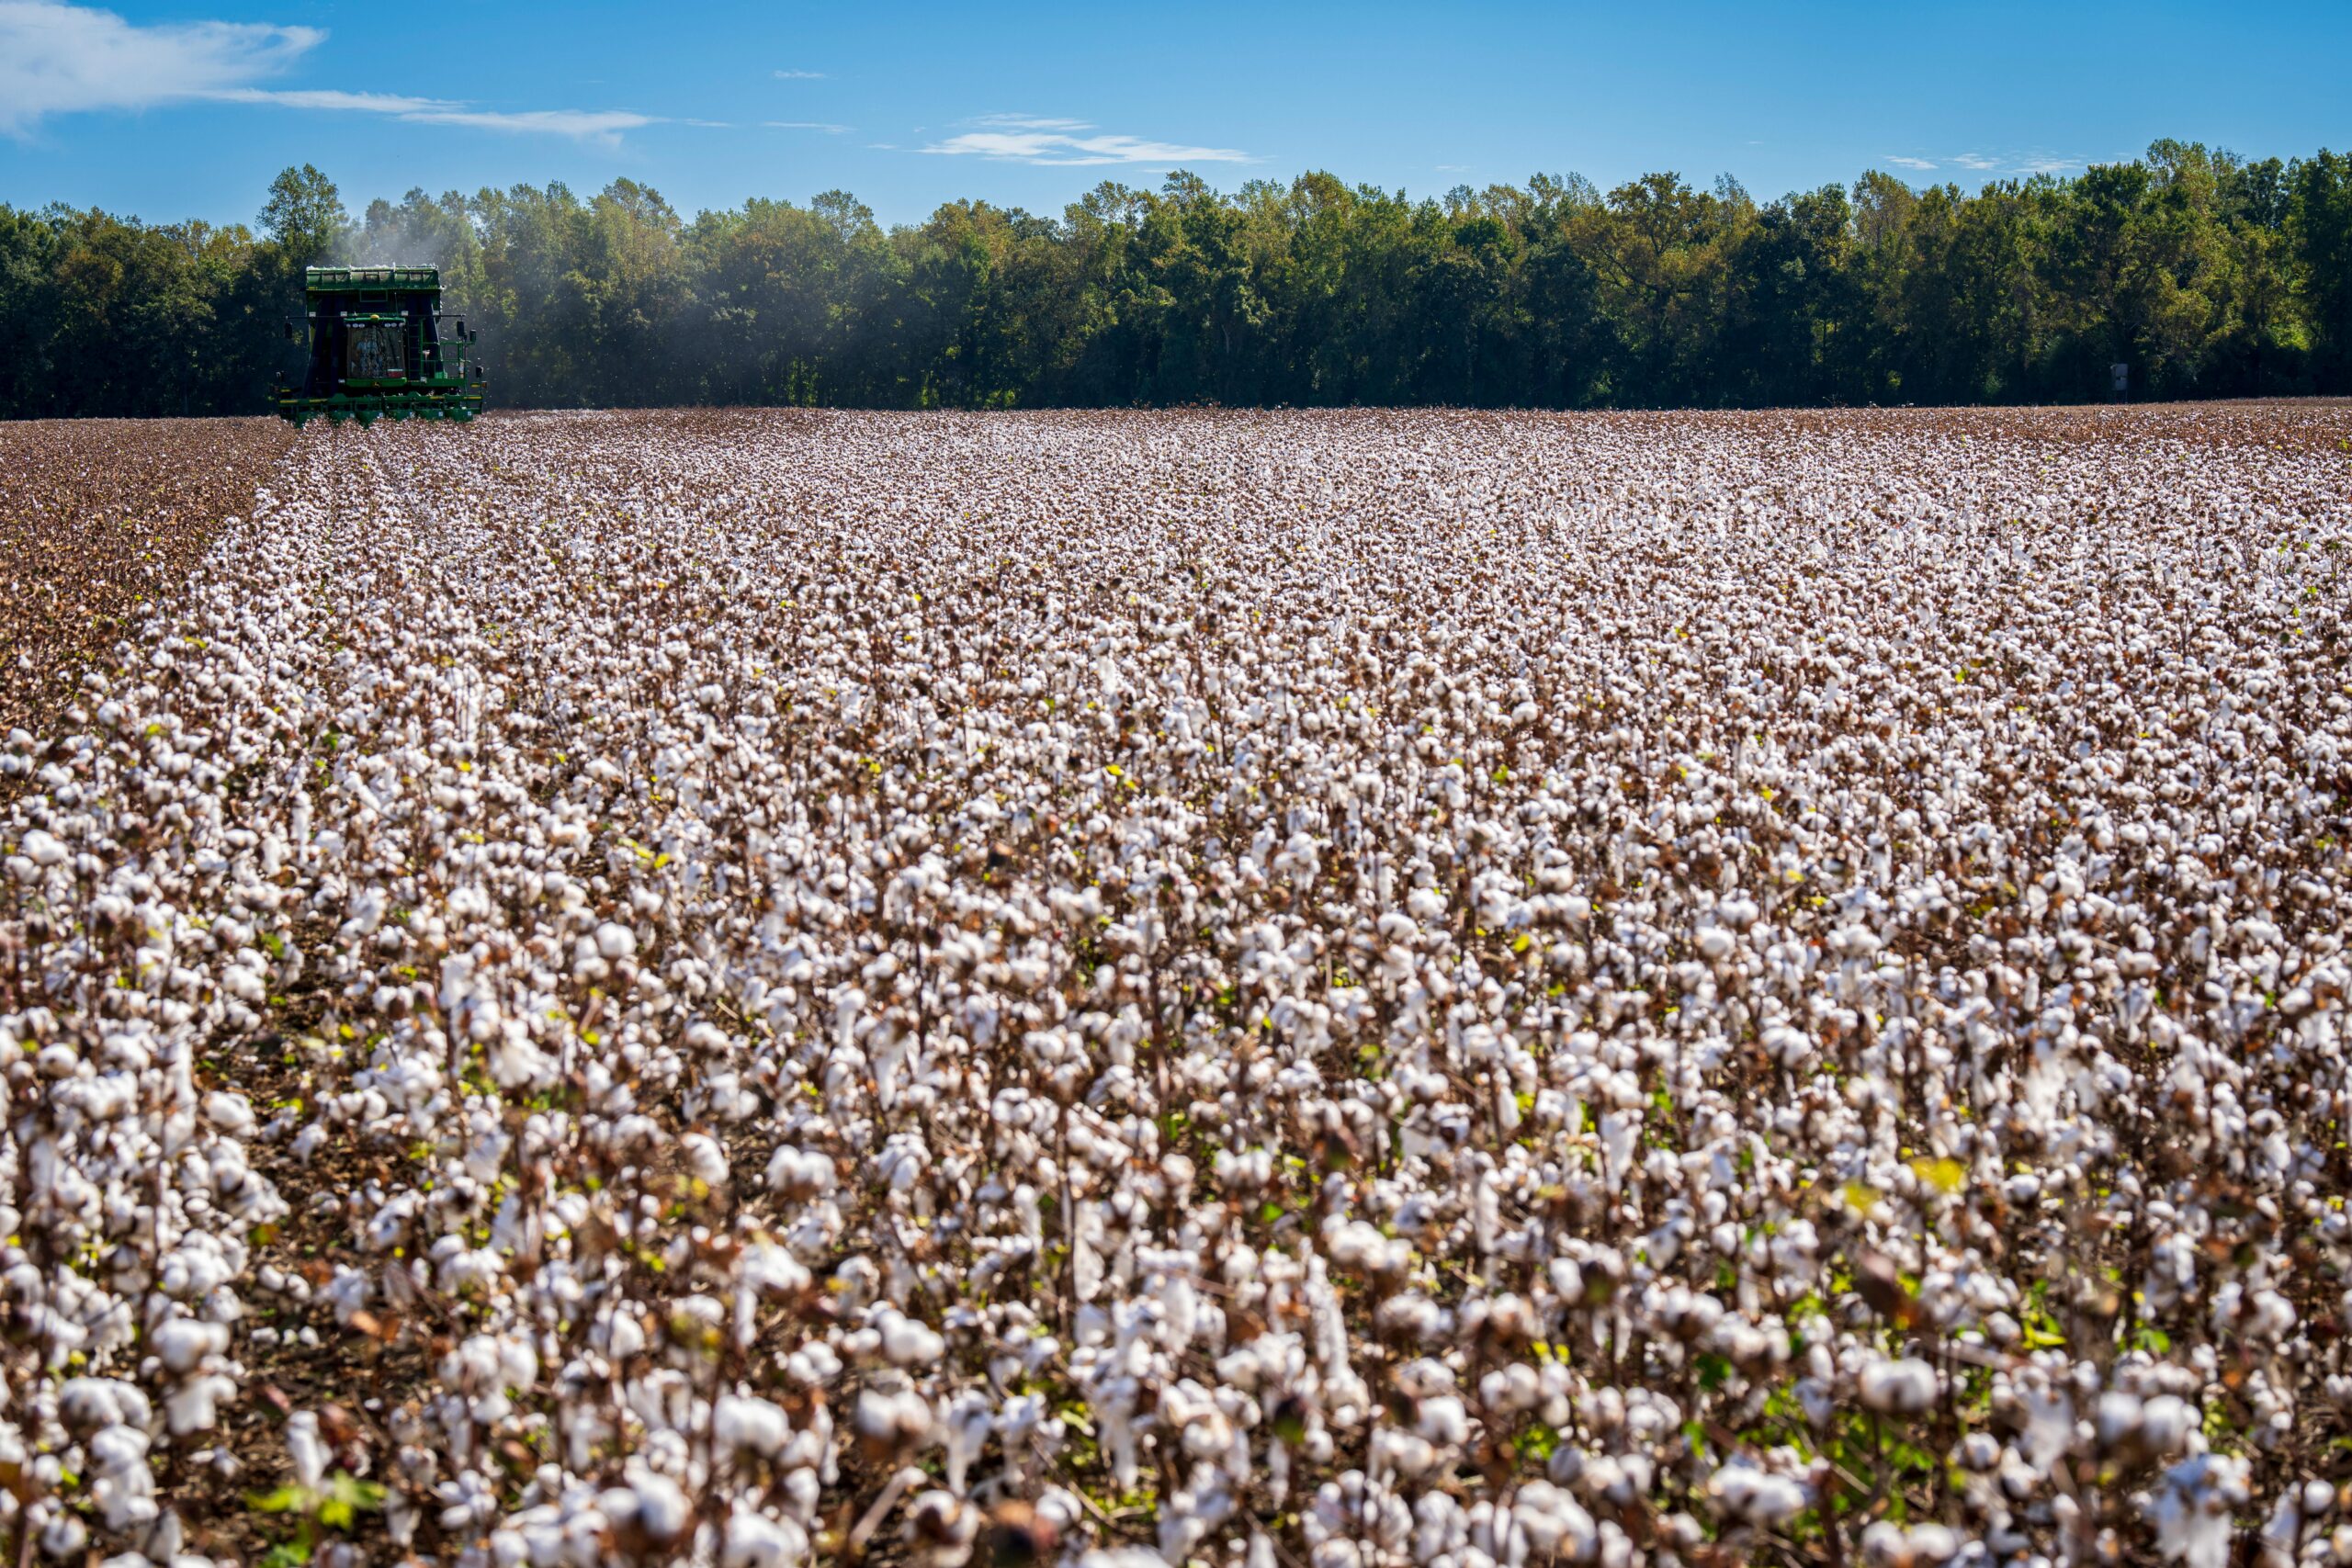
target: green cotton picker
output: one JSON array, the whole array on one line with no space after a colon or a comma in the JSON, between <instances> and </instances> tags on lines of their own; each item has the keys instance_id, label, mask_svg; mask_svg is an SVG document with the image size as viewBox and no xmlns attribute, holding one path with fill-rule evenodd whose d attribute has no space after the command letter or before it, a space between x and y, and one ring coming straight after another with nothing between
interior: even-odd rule
<instances>
[{"instance_id":1,"label":"green cotton picker","mask_svg":"<svg viewBox=\"0 0 2352 1568\"><path fill-rule=\"evenodd\" d=\"M437 269L429 265L306 268L306 320L286 322L287 340L307 342L308 356L299 387L278 384L272 398L277 413L300 427L313 416L371 424L379 416L470 421L483 407L483 371L477 364L469 375L465 350L476 338L458 318L444 331Z\"/></svg>"}]
</instances>

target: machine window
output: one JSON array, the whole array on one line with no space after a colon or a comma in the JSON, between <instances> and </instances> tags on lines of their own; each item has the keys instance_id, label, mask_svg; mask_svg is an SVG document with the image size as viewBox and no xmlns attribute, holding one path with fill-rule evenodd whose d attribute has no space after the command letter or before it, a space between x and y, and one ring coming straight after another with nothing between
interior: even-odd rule
<instances>
[{"instance_id":1,"label":"machine window","mask_svg":"<svg viewBox=\"0 0 2352 1568\"><path fill-rule=\"evenodd\" d=\"M354 322L348 328L348 367L346 374L353 378L378 379L404 376L405 370L403 334L399 322Z\"/></svg>"}]
</instances>

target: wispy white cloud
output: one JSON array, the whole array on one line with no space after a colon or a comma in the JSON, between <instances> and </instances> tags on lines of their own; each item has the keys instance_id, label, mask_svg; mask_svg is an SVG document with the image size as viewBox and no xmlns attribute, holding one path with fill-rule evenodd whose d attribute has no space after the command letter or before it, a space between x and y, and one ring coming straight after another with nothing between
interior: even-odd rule
<instances>
[{"instance_id":1,"label":"wispy white cloud","mask_svg":"<svg viewBox=\"0 0 2352 1568\"><path fill-rule=\"evenodd\" d=\"M968 125L995 130L1041 131L1072 131L1091 129L1091 123L1080 119L998 113L979 116L965 122Z\"/></svg>"},{"instance_id":2,"label":"wispy white cloud","mask_svg":"<svg viewBox=\"0 0 2352 1568\"><path fill-rule=\"evenodd\" d=\"M464 102L400 95L322 89L229 88L195 96L212 100L272 106L303 110L378 114L409 123L441 125L510 133L557 135L612 146L623 132L663 122L660 118L626 110L553 109L513 111L477 108Z\"/></svg>"},{"instance_id":3,"label":"wispy white cloud","mask_svg":"<svg viewBox=\"0 0 2352 1568\"><path fill-rule=\"evenodd\" d=\"M842 135L850 133L854 128L845 125L828 122L785 120L769 120L762 122L764 128L771 129L813 131L830 135Z\"/></svg>"},{"instance_id":4,"label":"wispy white cloud","mask_svg":"<svg viewBox=\"0 0 2352 1568\"><path fill-rule=\"evenodd\" d=\"M1135 165L1167 167L1208 163L1250 162L1250 155L1239 150L1166 142L1124 134L1098 132L1091 122L1069 118L993 113L965 123L976 127L918 149L924 154L967 156L1048 166Z\"/></svg>"},{"instance_id":5,"label":"wispy white cloud","mask_svg":"<svg viewBox=\"0 0 2352 1568\"><path fill-rule=\"evenodd\" d=\"M503 132L541 133L595 141L608 146L617 142L621 133L661 122L658 118L630 111L561 109L518 111L478 110L452 105L397 117L412 122L447 125Z\"/></svg>"},{"instance_id":6,"label":"wispy white cloud","mask_svg":"<svg viewBox=\"0 0 2352 1568\"><path fill-rule=\"evenodd\" d=\"M206 101L266 105L303 111L375 114L411 123L447 125L491 131L556 135L613 146L623 132L659 122L658 118L626 110L544 109L515 111L483 109L465 102L391 93L260 86L315 48L327 36L320 28L209 21L138 26L110 11L53 0L0 0L0 131L21 136L47 116L98 110L139 110L177 103Z\"/></svg>"},{"instance_id":7,"label":"wispy white cloud","mask_svg":"<svg viewBox=\"0 0 2352 1568\"><path fill-rule=\"evenodd\" d=\"M2041 174L2061 174L2085 167L2087 160L2079 156L2056 154L2041 152L1986 153L1978 150L1948 155L1942 162L1975 174L2016 176ZM1937 163L1925 159L1890 157L1887 162L1905 168L1928 170L1939 166Z\"/></svg>"},{"instance_id":8,"label":"wispy white cloud","mask_svg":"<svg viewBox=\"0 0 2352 1568\"><path fill-rule=\"evenodd\" d=\"M772 72L773 77L779 80L819 80L826 78L827 73L798 69L777 69Z\"/></svg>"},{"instance_id":9,"label":"wispy white cloud","mask_svg":"<svg viewBox=\"0 0 2352 1568\"><path fill-rule=\"evenodd\" d=\"M51 114L139 108L212 96L277 75L322 41L326 35L316 28L208 21L138 26L109 11L50 0L0 0L0 130L20 135Z\"/></svg>"}]
</instances>

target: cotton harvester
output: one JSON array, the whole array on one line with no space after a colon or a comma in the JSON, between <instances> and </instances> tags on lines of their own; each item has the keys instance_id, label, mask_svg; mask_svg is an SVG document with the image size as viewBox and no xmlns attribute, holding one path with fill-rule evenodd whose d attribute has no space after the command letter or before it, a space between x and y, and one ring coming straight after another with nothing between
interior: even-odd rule
<instances>
[{"instance_id":1,"label":"cotton harvester","mask_svg":"<svg viewBox=\"0 0 2352 1568\"><path fill-rule=\"evenodd\" d=\"M335 423L356 418L364 427L380 416L470 421L483 406L483 370L466 365L466 347L477 338L456 318L444 332L437 268L426 266L309 267L306 272L306 321L287 321L286 338L308 343L308 359L299 388L280 384L272 395L275 410L298 426L322 414Z\"/></svg>"}]
</instances>

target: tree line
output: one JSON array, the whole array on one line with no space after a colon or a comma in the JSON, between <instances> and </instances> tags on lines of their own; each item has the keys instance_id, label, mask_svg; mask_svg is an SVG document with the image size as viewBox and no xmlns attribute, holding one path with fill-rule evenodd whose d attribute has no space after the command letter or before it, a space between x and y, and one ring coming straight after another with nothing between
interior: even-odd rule
<instances>
[{"instance_id":1,"label":"tree line","mask_svg":"<svg viewBox=\"0 0 2352 1568\"><path fill-rule=\"evenodd\" d=\"M886 227L845 192L683 217L653 189L624 178L584 199L560 184L373 201L354 220L330 180L308 164L278 175L256 228L139 220L67 207L0 209L0 416L255 412L288 354L279 322L300 310L301 268L323 261L434 263L443 269L447 304L481 333L496 403L510 405L821 404L914 408L1160 404L1442 404L1563 407L2080 401L2109 396L2110 365L2129 365L2134 396L2199 397L2352 391L2352 153L2258 161L2164 140L2135 160L2059 175L1917 188L1884 172L1758 204L1728 175L1706 189L1659 173L1603 191L1574 175L1419 199L1318 173L1220 192L1184 172L1152 191L1105 182L1055 219L978 201L951 201L920 224Z\"/></svg>"}]
</instances>

